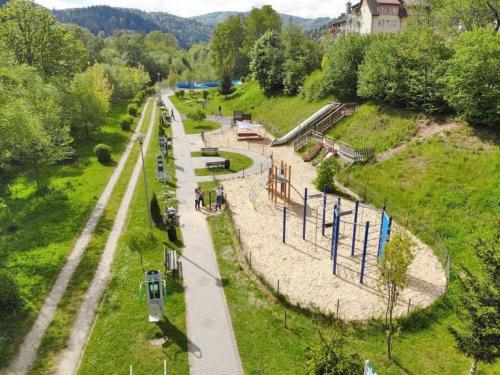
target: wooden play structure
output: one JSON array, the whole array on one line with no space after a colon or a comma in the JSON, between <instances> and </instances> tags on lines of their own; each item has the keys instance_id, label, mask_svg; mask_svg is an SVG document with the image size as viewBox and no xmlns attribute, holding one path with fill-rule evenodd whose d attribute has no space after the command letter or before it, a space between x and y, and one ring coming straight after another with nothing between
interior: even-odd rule
<instances>
[{"instance_id":1,"label":"wooden play structure","mask_svg":"<svg viewBox=\"0 0 500 375\"><path fill-rule=\"evenodd\" d=\"M271 156L271 163L270 163L268 183L267 185L268 195L274 203L277 203L277 199L280 198L285 203L291 203L291 165L289 165L283 161L281 161L279 166L275 164L274 160Z\"/></svg>"}]
</instances>

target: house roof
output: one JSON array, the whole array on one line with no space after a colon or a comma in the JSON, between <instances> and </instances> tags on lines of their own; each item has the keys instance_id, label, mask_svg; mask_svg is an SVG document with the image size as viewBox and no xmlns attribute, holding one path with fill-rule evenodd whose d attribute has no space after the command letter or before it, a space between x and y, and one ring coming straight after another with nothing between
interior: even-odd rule
<instances>
[{"instance_id":1,"label":"house roof","mask_svg":"<svg viewBox=\"0 0 500 375\"><path fill-rule=\"evenodd\" d=\"M360 2L352 7L353 9L356 8L361 7L363 1L366 1L372 15L377 16L379 15L378 8L377 10L377 5L381 4L390 5L402 5L402 2L399 0L361 0Z\"/></svg>"}]
</instances>

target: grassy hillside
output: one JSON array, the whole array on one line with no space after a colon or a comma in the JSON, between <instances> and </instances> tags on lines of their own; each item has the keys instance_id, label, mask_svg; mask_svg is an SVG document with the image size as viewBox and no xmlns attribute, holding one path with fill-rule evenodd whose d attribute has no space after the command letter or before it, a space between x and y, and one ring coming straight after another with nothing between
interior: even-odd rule
<instances>
[{"instance_id":1,"label":"grassy hillside","mask_svg":"<svg viewBox=\"0 0 500 375\"><path fill-rule=\"evenodd\" d=\"M216 114L220 104L223 114L227 116L233 116L233 111L238 110L252 114L253 121L263 124L274 136L279 136L284 134L298 125L308 117L333 100L333 98L328 98L318 102L310 103L298 97L291 97L281 96L268 98L259 86L257 82L250 82L239 85L234 93L226 97L220 95L214 90L210 90L211 96L206 111L209 114ZM191 109L197 106L196 99L200 97L202 93L194 94L191 96L187 93L183 101L173 96L172 101L181 113L186 113Z\"/></svg>"},{"instance_id":2,"label":"grassy hillside","mask_svg":"<svg viewBox=\"0 0 500 375\"><path fill-rule=\"evenodd\" d=\"M336 140L345 142L353 147L375 147L377 153L396 147L406 139L416 132L417 120L424 116L405 110L395 109L390 107L382 106L371 103L366 103L357 107L353 115L347 117L337 124L327 132L327 135L332 137Z\"/></svg>"},{"instance_id":3,"label":"grassy hillside","mask_svg":"<svg viewBox=\"0 0 500 375\"><path fill-rule=\"evenodd\" d=\"M51 188L50 192L42 196L36 195L34 182L22 177L10 184L11 195L4 199L8 209L0 214L0 266L11 274L19 288L25 309L13 319L9 316L0 316L0 369L6 364L8 359L13 353L35 318L58 273L74 243L75 239L95 204L114 169L114 164L103 165L98 162L93 152L93 147L99 143L106 143L112 147L112 157L114 162L118 161L131 134L121 130L119 122L122 115L126 113L127 102L114 103L102 129L90 139L80 140L75 146L79 156L74 164L54 167L49 176Z\"/></svg>"}]
</instances>

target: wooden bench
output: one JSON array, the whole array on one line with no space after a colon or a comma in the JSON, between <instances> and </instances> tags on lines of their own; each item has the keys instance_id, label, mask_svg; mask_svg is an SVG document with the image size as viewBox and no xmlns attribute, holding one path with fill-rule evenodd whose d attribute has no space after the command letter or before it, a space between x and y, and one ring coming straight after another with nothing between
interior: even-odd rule
<instances>
[{"instance_id":1,"label":"wooden bench","mask_svg":"<svg viewBox=\"0 0 500 375\"><path fill-rule=\"evenodd\" d=\"M56 164L61 165L66 164L70 164L76 161L76 160L78 156L77 152L73 150L71 150L63 153L61 159L57 160Z\"/></svg>"},{"instance_id":2,"label":"wooden bench","mask_svg":"<svg viewBox=\"0 0 500 375\"><path fill-rule=\"evenodd\" d=\"M228 160L222 160L224 161L220 161L208 162L205 164L208 169L216 168L220 168L229 169L230 167L230 161Z\"/></svg>"},{"instance_id":3,"label":"wooden bench","mask_svg":"<svg viewBox=\"0 0 500 375\"><path fill-rule=\"evenodd\" d=\"M203 156L208 155L218 155L219 150L216 148L205 147L200 149Z\"/></svg>"},{"instance_id":4,"label":"wooden bench","mask_svg":"<svg viewBox=\"0 0 500 375\"><path fill-rule=\"evenodd\" d=\"M170 273L174 276L177 277L182 278L182 264L180 260L178 259L178 255L176 250L169 250L168 251L166 247L164 247L164 256L165 274Z\"/></svg>"}]
</instances>

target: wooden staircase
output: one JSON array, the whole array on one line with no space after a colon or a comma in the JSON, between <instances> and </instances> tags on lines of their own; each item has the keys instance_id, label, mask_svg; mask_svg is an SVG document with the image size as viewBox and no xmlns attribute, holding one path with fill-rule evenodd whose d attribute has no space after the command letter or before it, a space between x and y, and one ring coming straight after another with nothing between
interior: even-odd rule
<instances>
[{"instance_id":1,"label":"wooden staircase","mask_svg":"<svg viewBox=\"0 0 500 375\"><path fill-rule=\"evenodd\" d=\"M316 145L303 156L303 160L307 162L310 161L316 157L323 147L323 143L321 142L317 142Z\"/></svg>"}]
</instances>

